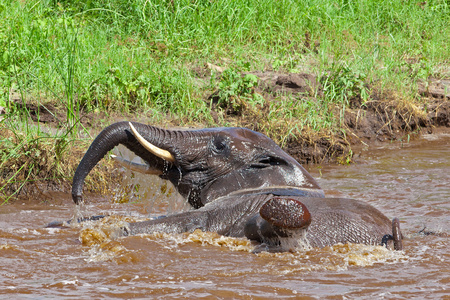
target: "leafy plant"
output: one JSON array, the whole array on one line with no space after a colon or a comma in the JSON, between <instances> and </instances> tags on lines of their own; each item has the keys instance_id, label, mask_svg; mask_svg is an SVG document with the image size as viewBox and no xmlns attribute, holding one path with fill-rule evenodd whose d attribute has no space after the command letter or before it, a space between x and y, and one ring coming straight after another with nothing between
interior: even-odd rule
<instances>
[{"instance_id":1,"label":"leafy plant","mask_svg":"<svg viewBox=\"0 0 450 300\"><path fill-rule=\"evenodd\" d=\"M323 76L321 80L323 87L324 97L330 101L342 104L343 108L350 105L350 101L356 99L361 99L363 105L369 99L369 93L365 83L366 75L360 72L355 72L346 66L342 65L338 67L338 68Z\"/></svg>"},{"instance_id":2,"label":"leafy plant","mask_svg":"<svg viewBox=\"0 0 450 300\"><path fill-rule=\"evenodd\" d=\"M233 69L226 69L222 74L218 85L217 102L218 106L224 108L230 108L237 113L241 113L245 107L250 106L262 105L264 101L263 97L255 91L258 84L258 77L252 74L247 74L243 76Z\"/></svg>"}]
</instances>

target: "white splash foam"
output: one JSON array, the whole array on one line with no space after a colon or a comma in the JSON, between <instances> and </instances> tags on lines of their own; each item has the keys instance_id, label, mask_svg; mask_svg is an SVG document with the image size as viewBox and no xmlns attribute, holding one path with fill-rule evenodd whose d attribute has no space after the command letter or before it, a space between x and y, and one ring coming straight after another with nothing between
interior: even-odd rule
<instances>
[{"instance_id":1,"label":"white splash foam","mask_svg":"<svg viewBox=\"0 0 450 300\"><path fill-rule=\"evenodd\" d=\"M49 234L53 234L57 233L61 231L59 228L44 228Z\"/></svg>"}]
</instances>

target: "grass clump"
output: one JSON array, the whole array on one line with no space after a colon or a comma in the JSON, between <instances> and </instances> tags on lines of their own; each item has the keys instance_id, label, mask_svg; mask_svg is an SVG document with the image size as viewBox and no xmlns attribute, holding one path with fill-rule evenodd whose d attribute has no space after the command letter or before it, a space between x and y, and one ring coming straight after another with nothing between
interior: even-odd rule
<instances>
[{"instance_id":1,"label":"grass clump","mask_svg":"<svg viewBox=\"0 0 450 300\"><path fill-rule=\"evenodd\" d=\"M11 117L0 121L0 205L7 203L11 198L21 195L39 195L48 190L65 191L69 190L73 174L79 162L83 149L89 145L85 142L81 142L71 137L65 132L50 133L15 118ZM89 191L104 192L114 183L118 172L113 170L111 161L106 160L88 176L87 183ZM30 125L28 128L22 125Z\"/></svg>"},{"instance_id":2,"label":"grass clump","mask_svg":"<svg viewBox=\"0 0 450 300\"><path fill-rule=\"evenodd\" d=\"M36 130L30 131L10 123L2 122L0 126L0 203L4 204L13 196L18 195L23 191L29 194L39 192L43 187L42 183L51 180L53 184L61 185L68 177L67 173L73 171L74 164L68 162L67 147L68 142L64 136L57 137L53 135L44 134Z\"/></svg>"}]
</instances>

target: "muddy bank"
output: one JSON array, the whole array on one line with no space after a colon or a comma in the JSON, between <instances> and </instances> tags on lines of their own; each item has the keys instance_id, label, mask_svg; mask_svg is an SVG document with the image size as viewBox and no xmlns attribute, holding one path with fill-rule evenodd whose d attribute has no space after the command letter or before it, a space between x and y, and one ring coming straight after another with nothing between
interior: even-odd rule
<instances>
[{"instance_id":1,"label":"muddy bank","mask_svg":"<svg viewBox=\"0 0 450 300\"><path fill-rule=\"evenodd\" d=\"M304 127L301 134L288 138L284 143L284 149L303 164L331 162L346 163L351 161L353 150L379 143L400 141L407 142L422 134L429 134L439 130L450 128L450 79L430 78L417 84L417 101L406 100L390 91L380 91L375 87L366 87L371 91L369 100L364 102L358 93L350 98L340 125L341 129L336 132L324 131L317 132ZM251 109L244 104L238 108L226 103L218 103L217 98L218 90L205 94L205 101L211 104L211 113L218 127L225 123L248 128L262 132L277 140L273 132L267 132L265 124L271 120L264 120L270 111L269 104L284 99L299 99L299 101L318 101L323 95L323 86L318 77L311 74L287 74L272 72L251 72L259 79L254 91L264 98L265 104ZM54 127L62 126L65 121L65 112L51 103L46 105L24 104L20 101L19 94L13 92L10 98L19 107L26 108L32 120ZM80 121L86 128L90 128L95 136L104 126L119 120L137 120L145 123L152 119L152 115L138 114L123 114L99 112L89 112L82 115ZM201 70L194 70L198 80L209 81L210 69L216 66L208 66ZM169 118L163 127L181 125L176 119ZM339 116L341 107L335 107L334 115Z\"/></svg>"},{"instance_id":2,"label":"muddy bank","mask_svg":"<svg viewBox=\"0 0 450 300\"><path fill-rule=\"evenodd\" d=\"M363 101L362 96L357 93L350 98L342 116L341 129L336 132L323 131L315 132L304 129L302 135L289 139L285 145L285 149L302 164L331 162L346 163L350 162L353 154L353 150L384 142L407 142L422 134L430 134L437 131L450 129L450 79L429 78L428 80L419 82L415 101L406 100L391 91L380 91L376 86L366 86L367 90L371 91L368 101ZM318 101L324 95L323 80L311 74L281 74L273 72L253 72L259 79L259 83L255 91L262 95L267 102L281 101L279 99L296 98L305 101ZM212 105L213 117L220 113L225 114L225 119L233 120L240 125L259 131L263 127L258 124L258 114L245 112L245 108L240 112L227 107ZM259 106L260 115L269 114L268 105ZM341 107L335 107L334 116L339 116ZM207 100L213 100L219 91L215 91ZM270 131L265 133L272 137Z\"/></svg>"},{"instance_id":3,"label":"muddy bank","mask_svg":"<svg viewBox=\"0 0 450 300\"><path fill-rule=\"evenodd\" d=\"M419 82L417 96L420 101L408 101L390 92L379 92L376 87L369 87L371 93L368 101L363 101L361 95L356 94L350 99L341 120L341 130L334 132L303 129L301 135L292 136L282 142L284 149L302 164L317 163L350 163L355 153L381 143L401 142L406 143L423 134L429 134L440 131L450 131L450 79L429 78L427 82ZM266 130L270 111L269 103L290 99L297 101L319 101L323 94L323 85L316 76L309 74L284 74L272 72L252 72L259 79L254 91L263 97L265 104L257 106L257 110L243 106L239 110L217 102L215 98L218 90L205 94L204 99L211 104L211 113L218 127L225 123L248 128L265 133L278 142L274 133ZM89 139L82 142L73 142L68 148L62 163L66 171L64 178L45 180L41 179L55 177L51 169L44 174L39 173L27 184L23 185L19 179L6 187L13 193L19 189L21 194L35 194L45 190L69 191L74 170L90 143ZM28 141L22 152L37 153L33 156L28 155L25 160L19 157L17 161L11 160L4 165L0 182L2 187L6 183L10 175L14 174L23 163L34 166L36 171L47 168L51 160L44 158L41 153L53 154L61 141L55 141L44 147L36 142L36 147ZM20 108L26 108L31 119L50 128L58 128L65 125L65 110L50 103L43 105L21 102L19 93L12 91L9 98ZM118 114L102 112L83 113L80 122L84 127L89 129L93 138L108 124L121 120L133 120L143 122L151 122L153 116L142 114ZM92 192L106 192L113 185L121 180L120 172L116 170L112 161L103 160L88 180L86 186ZM168 117L165 124L154 124L163 127L180 126L180 121ZM10 130L10 135L2 138L15 139L21 138ZM203 80L209 80L204 73L196 73ZM341 107L336 107L335 115L339 115ZM197 124L198 127L215 126ZM24 174L22 180L29 180Z\"/></svg>"},{"instance_id":4,"label":"muddy bank","mask_svg":"<svg viewBox=\"0 0 450 300\"><path fill-rule=\"evenodd\" d=\"M361 95L357 94L349 98L341 126L345 134L340 133L318 132L313 138L307 131L308 140L298 136L296 140L289 141L286 147L288 151L299 152L297 148L312 148L297 155L301 162L318 162L338 156L350 146L375 142L397 141L404 139L408 135L419 133L431 133L438 127L450 127L450 79L429 78L428 80L418 82L416 95L417 101L404 99L392 91L380 91L376 86L366 86L371 92L368 101L363 101ZM254 88L255 92L261 95L266 103L277 101L288 98L310 101L318 101L324 94L322 80L315 75L303 73L288 74L269 71L270 72L248 72L240 75L251 74L258 78L258 85ZM256 130L260 129L258 115L248 113L245 106L240 107L240 111L226 104L218 105L215 96L220 90L216 90L209 94L205 94L205 101L212 102L211 113L218 126L225 122ZM46 124L53 127L62 127L66 121L66 112L64 108L58 107L51 103L44 104L24 103L17 91L10 91L10 100L16 107L27 110L30 118L35 122ZM98 111L92 112L86 112L82 111L80 123L98 132L105 126L119 119L131 119L145 122L153 119L151 115L132 113L128 114ZM224 71L216 66L209 65L203 69L196 69L194 73L198 80L205 82L210 80L210 69L217 71ZM270 112L268 105L264 104L257 107L260 116ZM163 126L179 126L180 122L170 117ZM217 118L218 114L222 114L223 119ZM270 136L270 133L259 130Z\"/></svg>"}]
</instances>

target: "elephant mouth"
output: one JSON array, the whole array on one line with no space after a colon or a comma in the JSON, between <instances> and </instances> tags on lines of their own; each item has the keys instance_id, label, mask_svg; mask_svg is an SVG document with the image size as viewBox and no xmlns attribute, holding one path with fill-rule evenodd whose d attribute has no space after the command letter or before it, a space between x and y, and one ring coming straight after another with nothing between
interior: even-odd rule
<instances>
[{"instance_id":1,"label":"elephant mouth","mask_svg":"<svg viewBox=\"0 0 450 300\"><path fill-rule=\"evenodd\" d=\"M287 162L283 159L279 157L271 156L265 156L258 159L257 162L250 164L249 168L260 169L261 169L273 166L287 165Z\"/></svg>"}]
</instances>

